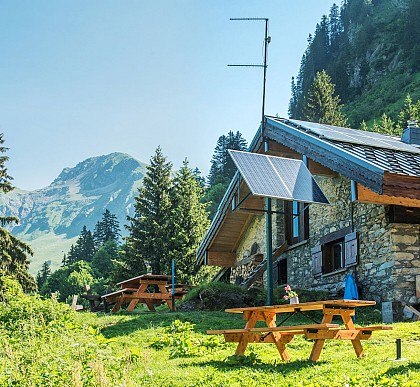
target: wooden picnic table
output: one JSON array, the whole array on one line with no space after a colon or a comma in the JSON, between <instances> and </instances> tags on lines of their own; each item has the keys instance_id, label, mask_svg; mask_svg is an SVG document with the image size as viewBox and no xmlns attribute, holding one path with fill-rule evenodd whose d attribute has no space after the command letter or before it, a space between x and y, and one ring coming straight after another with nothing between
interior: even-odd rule
<instances>
[{"instance_id":1,"label":"wooden picnic table","mask_svg":"<svg viewBox=\"0 0 420 387\"><path fill-rule=\"evenodd\" d=\"M172 276L162 275L144 274L146 275L137 276L121 282L117 284L122 289L102 296L107 302L115 304L111 312L115 313L120 309L123 304L128 303L126 311L133 311L138 303L144 303L150 311L156 311L155 306L166 302L171 311L174 307L172 299L171 288L168 284ZM176 286L175 289L174 299L176 300L181 298L187 292Z\"/></svg>"},{"instance_id":2,"label":"wooden picnic table","mask_svg":"<svg viewBox=\"0 0 420 387\"><path fill-rule=\"evenodd\" d=\"M364 352L360 341L369 339L374 330L387 330L393 328L389 326L374 326L355 328L352 318L355 314L356 307L376 305L376 301L352 300L329 300L305 303L225 309L230 313L242 313L246 323L244 329L210 330L206 332L210 334L223 334L226 342L238 342L235 355L243 355L249 343L275 343L282 359L289 360L290 356L286 348L286 344L293 340L294 335L302 334L308 339L315 340L310 357L311 361L318 361L326 339L343 340L350 340L356 353L357 357L364 357ZM314 322L306 325L288 326L283 325L293 314L300 313L314 321L304 313L315 310L322 311L323 317L320 323ZM332 324L333 316L340 316L346 328L342 328L337 324ZM277 325L276 321L277 315L286 314L290 314ZM265 321L267 327L255 328L257 321Z\"/></svg>"}]
</instances>

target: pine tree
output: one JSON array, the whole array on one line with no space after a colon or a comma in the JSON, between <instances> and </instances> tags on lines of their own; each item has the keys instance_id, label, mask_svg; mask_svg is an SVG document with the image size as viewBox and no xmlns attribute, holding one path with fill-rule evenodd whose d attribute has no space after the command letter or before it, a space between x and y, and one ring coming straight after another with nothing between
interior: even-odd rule
<instances>
[{"instance_id":1,"label":"pine tree","mask_svg":"<svg viewBox=\"0 0 420 387\"><path fill-rule=\"evenodd\" d=\"M298 111L298 101L299 99L297 91L297 87L295 83L295 79L296 78L292 77L291 86L291 97L290 99L288 112L289 118L293 119L297 119L299 118Z\"/></svg>"},{"instance_id":2,"label":"pine tree","mask_svg":"<svg viewBox=\"0 0 420 387\"><path fill-rule=\"evenodd\" d=\"M64 255L62 262L62 266L69 266L79 261L91 262L96 250L94 240L91 231L84 226L75 244L76 245L71 245L70 249L67 255Z\"/></svg>"},{"instance_id":3,"label":"pine tree","mask_svg":"<svg viewBox=\"0 0 420 387\"><path fill-rule=\"evenodd\" d=\"M341 35L343 31L343 25L340 16L340 11L338 6L334 3L330 9L329 20L329 32L330 48L330 52L333 56L337 55L339 51L340 41Z\"/></svg>"},{"instance_id":4,"label":"pine tree","mask_svg":"<svg viewBox=\"0 0 420 387\"><path fill-rule=\"evenodd\" d=\"M396 130L395 125L392 119L385 114L384 112L381 118L380 128L380 132L389 135L396 135L398 134L398 130Z\"/></svg>"},{"instance_id":5,"label":"pine tree","mask_svg":"<svg viewBox=\"0 0 420 387\"><path fill-rule=\"evenodd\" d=\"M95 246L93 238L91 231L86 228L84 225L83 228L77 241L76 242L75 248L77 252L78 261L82 260L87 262L91 262L93 257L95 253Z\"/></svg>"},{"instance_id":6,"label":"pine tree","mask_svg":"<svg viewBox=\"0 0 420 387\"><path fill-rule=\"evenodd\" d=\"M29 258L33 253L29 245L21 241L3 227L7 225L18 222L18 218L12 217L0 216L0 275L7 275L12 277L17 280L25 291L31 291L36 290L36 284L34 278L28 273L29 265ZM8 149L2 145L4 144L3 134L0 134L0 192L7 193L13 189L11 182L12 178L8 173L5 163L9 158L3 155Z\"/></svg>"},{"instance_id":7,"label":"pine tree","mask_svg":"<svg viewBox=\"0 0 420 387\"><path fill-rule=\"evenodd\" d=\"M360 130L367 131L369 131L369 129L365 121L363 120L360 125Z\"/></svg>"},{"instance_id":8,"label":"pine tree","mask_svg":"<svg viewBox=\"0 0 420 387\"><path fill-rule=\"evenodd\" d=\"M417 104L414 103L410 95L407 95L404 101L404 104L398 116L397 128L401 131L405 129L407 127L408 121L416 120L420 120L420 108L419 110L420 101L417 102Z\"/></svg>"},{"instance_id":9,"label":"pine tree","mask_svg":"<svg viewBox=\"0 0 420 387\"><path fill-rule=\"evenodd\" d=\"M308 92L305 109L305 119L312 121L337 126L346 126L346 119L342 111L342 107L339 96L335 96L335 86L331 81L331 79L327 73L324 71L318 72L313 83Z\"/></svg>"},{"instance_id":10,"label":"pine tree","mask_svg":"<svg viewBox=\"0 0 420 387\"><path fill-rule=\"evenodd\" d=\"M67 255L68 256L64 255L62 262L62 266L68 266L73 264L78 261L79 261L78 254L78 252L73 244L72 244Z\"/></svg>"},{"instance_id":11,"label":"pine tree","mask_svg":"<svg viewBox=\"0 0 420 387\"><path fill-rule=\"evenodd\" d=\"M94 241L95 241L95 245L97 249L108 241L111 240L118 242L120 236L121 236L120 232L120 228L118 220L115 214L112 214L107 208L102 216L101 220L97 222L93 235Z\"/></svg>"},{"instance_id":12,"label":"pine tree","mask_svg":"<svg viewBox=\"0 0 420 387\"><path fill-rule=\"evenodd\" d=\"M197 180L193 172L189 167L188 161L185 160L182 167L177 173L174 179L173 202L172 217L174 224L171 242L170 258L174 259L176 269L177 281L191 283L194 273L195 253L203 236L209 225L206 209L207 205L200 203L204 193L203 189Z\"/></svg>"},{"instance_id":13,"label":"pine tree","mask_svg":"<svg viewBox=\"0 0 420 387\"><path fill-rule=\"evenodd\" d=\"M50 262L46 261L45 261L42 266L40 271L37 273L36 278L36 279L37 284L39 291L42 287L46 282L49 276L51 275Z\"/></svg>"},{"instance_id":14,"label":"pine tree","mask_svg":"<svg viewBox=\"0 0 420 387\"><path fill-rule=\"evenodd\" d=\"M228 149L239 150L247 150L247 142L238 130L235 134L230 130L227 136L223 135L219 137L212 157L210 170L208 178L208 183L211 187L218 176L228 177L229 181L233 178L236 168L231 158L228 153Z\"/></svg>"},{"instance_id":15,"label":"pine tree","mask_svg":"<svg viewBox=\"0 0 420 387\"><path fill-rule=\"evenodd\" d=\"M317 24L313 40L311 46L311 51L313 63L313 72L318 72L325 68L327 64L329 53L329 34L328 19L326 15L323 15L319 24Z\"/></svg>"},{"instance_id":16,"label":"pine tree","mask_svg":"<svg viewBox=\"0 0 420 387\"><path fill-rule=\"evenodd\" d=\"M224 135L220 136L217 142L211 162L211 166L208 178L208 182L209 188L201 202L210 203L209 208L209 215L210 219L213 217L222 198L228 186L236 171L236 168L231 158L228 153L228 149L239 150L243 151L247 149L247 142L238 130L235 134L230 130L227 136Z\"/></svg>"},{"instance_id":17,"label":"pine tree","mask_svg":"<svg viewBox=\"0 0 420 387\"><path fill-rule=\"evenodd\" d=\"M131 234L127 238L127 243L129 250L125 262L129 272L133 275L139 275L139 270L146 266L154 274L168 274L171 270L171 265L169 255L169 248L170 242L168 237L171 233L170 213L172 208L171 197L172 185L171 172L172 164L163 156L161 148L159 146L151 160L151 164L147 168L147 172L143 179L143 185L138 191L138 195L135 199L134 207L135 211L134 217L128 217L129 224L127 228Z\"/></svg>"}]
</instances>

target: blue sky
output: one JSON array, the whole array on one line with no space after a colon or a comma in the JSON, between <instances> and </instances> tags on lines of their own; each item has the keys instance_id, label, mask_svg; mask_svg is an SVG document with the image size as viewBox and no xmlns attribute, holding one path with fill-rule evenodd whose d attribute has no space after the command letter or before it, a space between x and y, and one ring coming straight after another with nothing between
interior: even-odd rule
<instances>
[{"instance_id":1,"label":"blue sky","mask_svg":"<svg viewBox=\"0 0 420 387\"><path fill-rule=\"evenodd\" d=\"M229 22L230 17L268 17L271 41L268 57L266 113L287 116L291 77L296 75L308 35L314 31L323 14L328 14L334 0L136 0L48 0L0 0L0 129L10 150L8 168L16 186L23 189L36 189L49 185L64 167L72 167L86 158L117 151L127 153L147 163L158 144L177 169L185 157L207 175L217 138L231 130L240 131L249 142L258 128L261 116L262 68L229 68L228 64L263 63L264 22Z\"/></svg>"}]
</instances>

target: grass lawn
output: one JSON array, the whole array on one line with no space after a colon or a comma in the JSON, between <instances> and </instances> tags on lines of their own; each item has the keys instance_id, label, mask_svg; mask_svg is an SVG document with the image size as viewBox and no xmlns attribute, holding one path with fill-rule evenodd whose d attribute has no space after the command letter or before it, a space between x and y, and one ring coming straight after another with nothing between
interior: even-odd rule
<instances>
[{"instance_id":1,"label":"grass lawn","mask_svg":"<svg viewBox=\"0 0 420 387\"><path fill-rule=\"evenodd\" d=\"M115 315L84 313L72 314L61 320L42 325L35 319L43 317L34 316L32 321L23 322L11 330L0 326L0 386L200 386L420 386L420 322L393 324L394 330L374 332L371 340L362 342L367 356L358 360L349 341L327 341L318 363L307 361L313 344L298 335L287 347L293 360L282 363L274 344L253 344L248 347L245 358L240 359L232 357L236 344L225 344L221 337L205 335L206 329L241 328L245 325L242 316L219 312L208 312L170 313L164 305L155 313L140 310L132 314L123 313ZM372 309L357 319L359 324L376 323L378 314ZM402 360L396 361L395 339L402 338ZM292 323L306 323L296 318ZM185 324L186 320L194 325ZM180 320L183 324L173 322Z\"/></svg>"}]
</instances>

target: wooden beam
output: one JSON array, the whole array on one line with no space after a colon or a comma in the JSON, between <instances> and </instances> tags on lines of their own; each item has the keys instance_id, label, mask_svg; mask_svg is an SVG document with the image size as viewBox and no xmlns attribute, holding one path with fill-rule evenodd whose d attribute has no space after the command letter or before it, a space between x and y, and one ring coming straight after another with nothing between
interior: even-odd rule
<instances>
[{"instance_id":1,"label":"wooden beam","mask_svg":"<svg viewBox=\"0 0 420 387\"><path fill-rule=\"evenodd\" d=\"M399 196L382 195L374 192L371 190L359 184L357 184L358 201L378 204L391 205L396 205L408 207L413 207L420 208L420 199L415 199Z\"/></svg>"},{"instance_id":2,"label":"wooden beam","mask_svg":"<svg viewBox=\"0 0 420 387\"><path fill-rule=\"evenodd\" d=\"M326 167L321 164L314 161L310 159L308 159L308 168L311 173L315 175L323 176L336 177L338 176L338 173Z\"/></svg>"},{"instance_id":3,"label":"wooden beam","mask_svg":"<svg viewBox=\"0 0 420 387\"><path fill-rule=\"evenodd\" d=\"M385 172L383 179L383 188L382 192L384 195L395 196L399 197L400 196L407 198L413 199L420 200L420 177L416 176L408 176L396 174L395 173Z\"/></svg>"},{"instance_id":4,"label":"wooden beam","mask_svg":"<svg viewBox=\"0 0 420 387\"><path fill-rule=\"evenodd\" d=\"M207 265L216 266L232 267L235 265L236 261L236 254L232 252L226 251L208 251L207 254Z\"/></svg>"}]
</instances>

